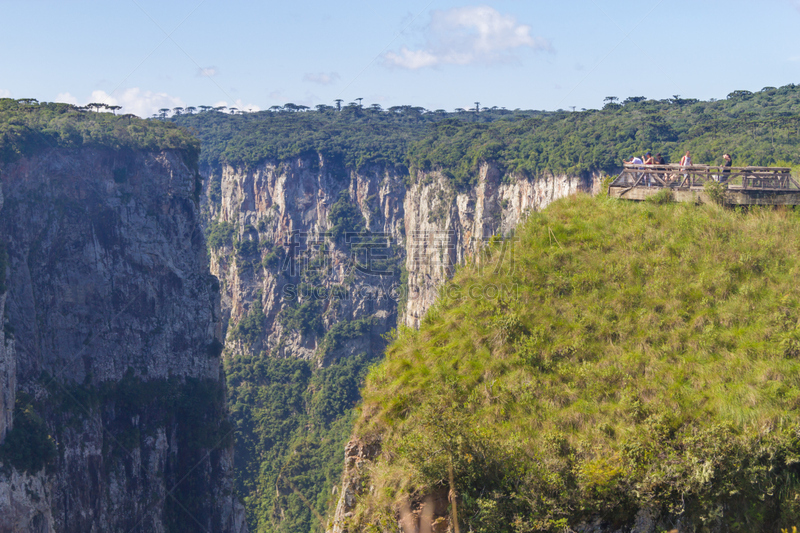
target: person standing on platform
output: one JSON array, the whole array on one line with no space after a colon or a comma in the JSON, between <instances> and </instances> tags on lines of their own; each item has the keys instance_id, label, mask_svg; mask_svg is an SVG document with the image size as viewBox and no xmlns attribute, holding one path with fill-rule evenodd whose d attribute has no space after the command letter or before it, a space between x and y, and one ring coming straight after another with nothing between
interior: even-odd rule
<instances>
[{"instance_id":1,"label":"person standing on platform","mask_svg":"<svg viewBox=\"0 0 800 533\"><path fill-rule=\"evenodd\" d=\"M664 158L663 158L661 153L657 153L654 159L654 164L659 165L664 165L666 164ZM662 174L666 183L670 182L674 177L665 172L665 173ZM662 171L665 169L659 169Z\"/></svg>"},{"instance_id":2,"label":"person standing on platform","mask_svg":"<svg viewBox=\"0 0 800 533\"><path fill-rule=\"evenodd\" d=\"M655 160L652 155L651 152L647 152L643 157L645 165L651 165L655 164ZM645 180L649 188L653 182L653 176L648 172L645 176Z\"/></svg>"},{"instance_id":3,"label":"person standing on platform","mask_svg":"<svg viewBox=\"0 0 800 533\"><path fill-rule=\"evenodd\" d=\"M731 171L730 167L732 166L732 160L730 155L726 153L723 156L722 172L719 178L719 183L725 183L729 179L729 175Z\"/></svg>"},{"instance_id":4,"label":"person standing on platform","mask_svg":"<svg viewBox=\"0 0 800 533\"><path fill-rule=\"evenodd\" d=\"M692 166L692 162L691 158L690 153L689 151L686 151L685 155L681 158L680 162L680 166L683 167L690 167ZM683 174L684 179L689 175L687 174Z\"/></svg>"},{"instance_id":5,"label":"person standing on platform","mask_svg":"<svg viewBox=\"0 0 800 533\"><path fill-rule=\"evenodd\" d=\"M637 156L633 156L631 160L629 161L624 161L625 164L639 165L643 165L643 160ZM641 173L636 173L634 176L634 184L638 182L639 178L641 177Z\"/></svg>"}]
</instances>

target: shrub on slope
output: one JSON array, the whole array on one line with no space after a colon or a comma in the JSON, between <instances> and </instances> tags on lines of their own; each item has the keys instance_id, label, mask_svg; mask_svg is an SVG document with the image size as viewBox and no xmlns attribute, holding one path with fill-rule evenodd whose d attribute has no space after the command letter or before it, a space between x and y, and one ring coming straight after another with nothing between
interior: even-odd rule
<instances>
[{"instance_id":1,"label":"shrub on slope","mask_svg":"<svg viewBox=\"0 0 800 533\"><path fill-rule=\"evenodd\" d=\"M770 210L732 211L713 206L636 204L581 196L557 202L531 217L518 231L514 254L498 243L481 267L464 267L443 291L439 304L430 310L419 331L402 330L388 350L386 360L368 375L358 434L381 434L384 449L371 472L373 490L366 492L354 521L361 529L391 522L399 501L447 487L452 466L463 531L553 531L598 518L615 527L632 524L639 509L649 509L663 520L676 516L699 530L716 526L733 531L770 531L799 522L800 388L800 291L798 287L800 218L794 211Z\"/></svg>"}]
</instances>

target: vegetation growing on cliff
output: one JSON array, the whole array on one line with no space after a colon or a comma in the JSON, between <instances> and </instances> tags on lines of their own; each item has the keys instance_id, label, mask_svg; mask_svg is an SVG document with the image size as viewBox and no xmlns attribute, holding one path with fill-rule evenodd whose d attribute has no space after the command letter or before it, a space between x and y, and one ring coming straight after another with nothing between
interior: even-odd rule
<instances>
[{"instance_id":1,"label":"vegetation growing on cliff","mask_svg":"<svg viewBox=\"0 0 800 533\"><path fill-rule=\"evenodd\" d=\"M379 107L362 108L354 105L347 106L338 111L331 107L322 105L313 110L299 111L296 106L270 111L232 115L213 111L173 116L171 120L195 133L203 142L201 163L213 167L225 162L234 166L251 167L265 160L283 161L298 157L324 155L327 164L343 173L346 168L355 169L371 164L404 167L409 145L424 136L434 124L453 117L464 123L480 123L515 117L536 116L545 112L495 109L484 110L480 113L466 112L448 113L442 110L431 112L412 106L398 106L384 110Z\"/></svg>"},{"instance_id":2,"label":"vegetation growing on cliff","mask_svg":"<svg viewBox=\"0 0 800 533\"><path fill-rule=\"evenodd\" d=\"M212 205L221 202L220 163L248 169L267 160L280 165L302 156L302 164L315 172L321 154L328 170L346 186L349 172L375 163L410 171L409 182L416 176L414 169L443 172L461 190L475 184L480 163L490 159L499 165L507 181L517 175L535 176L548 173L614 172L626 157L649 150L660 152L674 162L685 149L692 149L696 162L713 163L724 152L733 152L734 164L798 164L796 152L800 87L788 86L777 89L768 88L756 93L734 92L726 100L707 102L678 98L660 101L632 98L599 111L567 112L506 112L430 113L410 107L387 110L346 107L340 112L324 106L316 110L285 109L234 115L210 111L194 115L182 115L171 119L194 132L203 140L202 162L212 171L208 194ZM318 521L301 498L317 502L328 486L317 481L298 491L285 487L296 499L293 507L277 496L269 508L259 507L259 497L273 493L277 474L292 456L286 440L299 436L299 429L277 434L269 444L276 452L252 443L252 452L240 452L237 470L239 488L246 497L252 527L267 530L285 526L277 517L284 512L286 523L306 530ZM341 340L368 333L368 323L356 321L324 330L330 322L330 308L302 296L322 282L318 275L300 277L296 291L283 294L290 302L277 318L286 336L302 332L306 341L314 340L319 360ZM249 420L246 406L262 405L276 383L302 383L311 388L312 378L296 375L294 365L272 367L270 380L258 384L250 371L231 385L231 394L240 398L238 420ZM261 276L253 249L257 241L240 239L232 225L210 223L208 242L215 253L235 253L240 272ZM341 242L346 231L363 231L361 212L344 197L335 201L328 216L335 237ZM266 219L261 219L260 266L276 274L285 263L284 248L265 241ZM266 323L259 309L244 315L244 329L231 324L234 337L250 344L251 354L259 349L257 323ZM306 467L338 470L342 459L324 447L308 447L301 454ZM286 413L286 425L294 428L308 418L308 404ZM485 500L484 525L495 511L507 517L501 503ZM256 432L263 432L273 418L258 416ZM509 314L505 328L514 331L514 316ZM453 423L470 427L471 420L460 418ZM333 302L337 286L326 292ZM467 502L467 508L475 512L476 506ZM343 435L350 418L340 428Z\"/></svg>"},{"instance_id":3,"label":"vegetation growing on cliff","mask_svg":"<svg viewBox=\"0 0 800 533\"><path fill-rule=\"evenodd\" d=\"M337 362L325 368L314 370L311 362L297 359L274 359L262 355L231 358L226 361L231 415L236 425L236 441L237 490L244 496L251 531L294 532L300 531L325 532L327 511L337 498L334 488L339 486L342 466L342 451L352 429L354 410L367 366L376 355L360 354Z\"/></svg>"},{"instance_id":4,"label":"vegetation growing on cliff","mask_svg":"<svg viewBox=\"0 0 800 533\"><path fill-rule=\"evenodd\" d=\"M392 522L399 501L448 487L449 468L453 469L463 531L558 531L597 516L615 528L631 524L638 509L649 509L662 518L681 515L683 524L734 531L771 531L800 521L800 426L796 417L800 397L800 295L796 282L800 261L794 241L785 237L800 233L800 216L791 210L730 211L714 206L642 203L637 205L601 198L577 197L557 202L519 228L514 255L497 245L488 264L462 269L442 293L441 301L428 313L419 331L401 330L382 363L369 374L357 434L382 434L383 456L375 463L356 521L366 528Z\"/></svg>"},{"instance_id":5,"label":"vegetation growing on cliff","mask_svg":"<svg viewBox=\"0 0 800 533\"><path fill-rule=\"evenodd\" d=\"M342 450L352 430L354 410L368 365L380 356L383 339L368 337L389 327L383 319L366 315L350 321L352 300L347 291L377 282L374 273L359 272L361 267L389 273L398 271L403 256L366 231L364 216L346 193L333 202L328 217L330 231L323 241L290 247L283 242L273 244L264 237L270 234L270 222L259 221L253 225L244 224L238 235L234 225L216 222L209 225L209 242L212 253L224 253L223 244L232 245L238 277L253 276L258 287L264 278L288 282L281 290L281 311L276 315L265 316L265 297L261 290L255 290L247 312L231 322L227 337L232 357L225 358L231 411L237 426L236 453L236 483L247 509L250 530L275 532L324 531L329 510L336 502L342 467ZM318 347L311 361L279 356L290 351L290 344ZM271 354L263 351L268 345L267 337L279 323L281 336ZM334 269L344 264L348 270L346 287ZM381 251L368 258L361 253L377 246Z\"/></svg>"},{"instance_id":6,"label":"vegetation growing on cliff","mask_svg":"<svg viewBox=\"0 0 800 533\"><path fill-rule=\"evenodd\" d=\"M19 100L0 98L0 162L11 162L22 156L28 156L45 149L56 148L98 147L116 149L151 150L173 149L185 152L191 161L195 161L200 148L198 141L184 130L171 123L139 119L133 115L116 116L110 113L101 113L84 110L70 104L38 102L31 99Z\"/></svg>"},{"instance_id":7,"label":"vegetation growing on cliff","mask_svg":"<svg viewBox=\"0 0 800 533\"><path fill-rule=\"evenodd\" d=\"M0 462L6 468L13 466L17 471L35 474L47 466L51 466L55 460L57 451L55 442L50 435L46 424L35 408L33 400L30 396L19 390L16 397L16 403L13 416L14 424L13 428L7 433L3 442L0 446Z\"/></svg>"}]
</instances>

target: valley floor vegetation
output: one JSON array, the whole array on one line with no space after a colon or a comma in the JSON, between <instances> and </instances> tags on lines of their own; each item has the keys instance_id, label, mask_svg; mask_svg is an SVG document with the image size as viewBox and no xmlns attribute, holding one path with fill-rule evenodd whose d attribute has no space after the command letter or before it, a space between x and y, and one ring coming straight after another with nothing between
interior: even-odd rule
<instances>
[{"instance_id":1,"label":"valley floor vegetation","mask_svg":"<svg viewBox=\"0 0 800 533\"><path fill-rule=\"evenodd\" d=\"M462 268L450 283L461 290L443 291L443 298L429 311L419 331L400 328L382 363L368 374L356 435L382 439L382 454L372 467L351 525L357 530L383 531L392 524L403 501L447 489L452 467L461 531L488 532L560 531L598 520L615 529L632 525L639 510L647 510L666 531L679 523L697 531L774 531L800 522L800 296L799 212L789 209L728 210L715 205L632 203L600 197L579 196L558 201L530 218L516 231L519 241L513 261L500 252L479 268ZM470 299L466 286L519 286L495 299Z\"/></svg>"}]
</instances>

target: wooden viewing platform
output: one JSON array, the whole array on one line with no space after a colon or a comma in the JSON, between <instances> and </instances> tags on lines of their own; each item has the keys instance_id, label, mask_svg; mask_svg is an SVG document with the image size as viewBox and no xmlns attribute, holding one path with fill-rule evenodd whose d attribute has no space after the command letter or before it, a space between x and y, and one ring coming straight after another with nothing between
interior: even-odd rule
<instances>
[{"instance_id":1,"label":"wooden viewing platform","mask_svg":"<svg viewBox=\"0 0 800 533\"><path fill-rule=\"evenodd\" d=\"M723 203L733 205L800 205L800 185L791 175L791 169L784 167L729 167L702 165L695 165L683 167L677 164L663 165L637 165L625 163L622 173L610 184L608 192L611 197L633 200L644 200L664 189L671 189L675 201L702 203L707 203L711 201L705 189L705 183L721 181L727 188L723 193Z\"/></svg>"}]
</instances>

